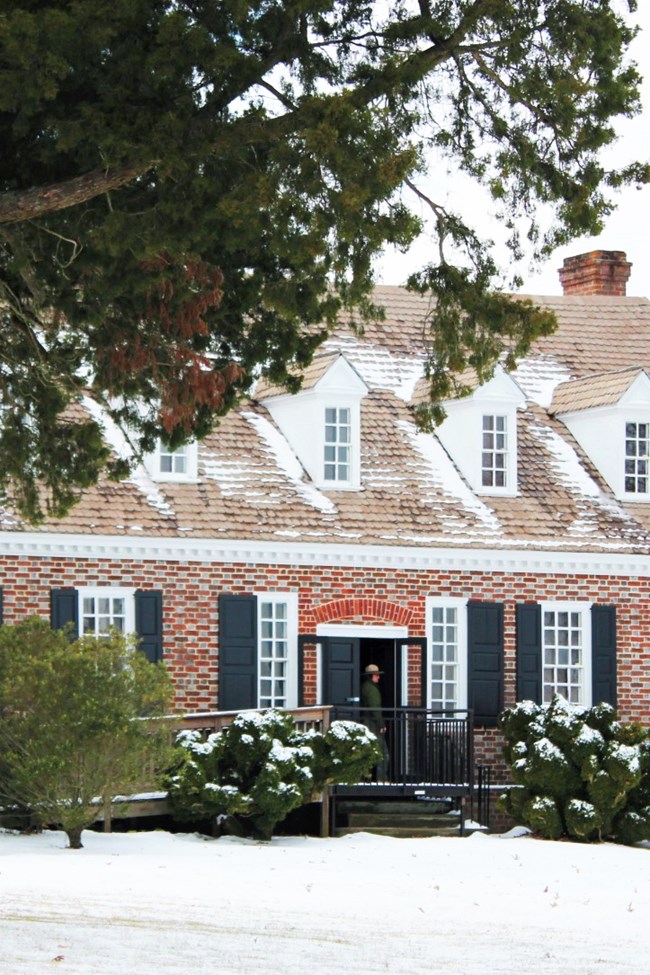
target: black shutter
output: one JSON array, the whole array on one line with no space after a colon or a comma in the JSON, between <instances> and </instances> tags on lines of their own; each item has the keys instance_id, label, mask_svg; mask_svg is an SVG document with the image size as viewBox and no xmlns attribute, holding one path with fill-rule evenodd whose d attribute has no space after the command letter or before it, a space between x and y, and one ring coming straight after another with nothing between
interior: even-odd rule
<instances>
[{"instance_id":1,"label":"black shutter","mask_svg":"<svg viewBox=\"0 0 650 975\"><path fill-rule=\"evenodd\" d=\"M616 606L593 605L591 609L592 629L592 701L593 705L604 702L616 707L617 697L616 686Z\"/></svg>"},{"instance_id":2,"label":"black shutter","mask_svg":"<svg viewBox=\"0 0 650 975\"><path fill-rule=\"evenodd\" d=\"M542 704L542 655L541 632L541 607L533 603L525 603L516 605L517 674L517 701L530 700L537 704Z\"/></svg>"},{"instance_id":3,"label":"black shutter","mask_svg":"<svg viewBox=\"0 0 650 975\"><path fill-rule=\"evenodd\" d=\"M76 589L68 588L66 589L52 589L50 596L50 606L51 612L50 621L52 629L56 631L69 628L70 639L74 640L79 636L78 623L78 593Z\"/></svg>"},{"instance_id":4,"label":"black shutter","mask_svg":"<svg viewBox=\"0 0 650 975\"><path fill-rule=\"evenodd\" d=\"M496 603L470 602L468 608L468 707L474 711L474 721L476 725L494 726L503 707L503 605Z\"/></svg>"},{"instance_id":5,"label":"black shutter","mask_svg":"<svg viewBox=\"0 0 650 975\"><path fill-rule=\"evenodd\" d=\"M219 709L226 711L250 709L257 707L257 598L252 595L222 594L219 598Z\"/></svg>"},{"instance_id":6,"label":"black shutter","mask_svg":"<svg viewBox=\"0 0 650 975\"><path fill-rule=\"evenodd\" d=\"M135 595L135 625L136 633L139 639L139 648L144 653L148 660L155 663L161 661L163 656L162 616L162 592L158 590L136 590Z\"/></svg>"},{"instance_id":7,"label":"black shutter","mask_svg":"<svg viewBox=\"0 0 650 975\"><path fill-rule=\"evenodd\" d=\"M3 623L3 590L0 586L0 625L4 624Z\"/></svg>"}]
</instances>

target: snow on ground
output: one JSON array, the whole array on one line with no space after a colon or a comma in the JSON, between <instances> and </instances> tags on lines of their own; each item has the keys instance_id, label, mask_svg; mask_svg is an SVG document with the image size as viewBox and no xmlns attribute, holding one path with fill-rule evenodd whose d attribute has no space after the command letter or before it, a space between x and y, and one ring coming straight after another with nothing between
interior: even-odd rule
<instances>
[{"instance_id":1,"label":"snow on ground","mask_svg":"<svg viewBox=\"0 0 650 975\"><path fill-rule=\"evenodd\" d=\"M636 975L647 970L650 905L650 849L543 841L528 836L475 834L466 838L394 839L361 834L331 840L301 837L277 838L268 843L160 832L116 834L84 833L84 850L68 851L62 832L23 836L0 831L0 975L35 975L55 971L72 975L272 975L282 973L374 975L380 973L467 975Z\"/></svg>"}]
</instances>

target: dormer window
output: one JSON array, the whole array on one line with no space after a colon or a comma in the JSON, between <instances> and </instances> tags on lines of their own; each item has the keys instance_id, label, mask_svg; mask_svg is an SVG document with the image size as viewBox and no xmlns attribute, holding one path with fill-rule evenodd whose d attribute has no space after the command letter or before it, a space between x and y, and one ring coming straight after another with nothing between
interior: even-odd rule
<instances>
[{"instance_id":1,"label":"dormer window","mask_svg":"<svg viewBox=\"0 0 650 975\"><path fill-rule=\"evenodd\" d=\"M161 481L175 481L182 482L195 480L197 476L197 444L193 442L172 450L159 440L157 449L147 465L154 479Z\"/></svg>"},{"instance_id":2,"label":"dormer window","mask_svg":"<svg viewBox=\"0 0 650 975\"><path fill-rule=\"evenodd\" d=\"M187 447L184 446L172 451L161 445L159 453L160 474L176 474L185 475L187 472Z\"/></svg>"},{"instance_id":3,"label":"dormer window","mask_svg":"<svg viewBox=\"0 0 650 975\"><path fill-rule=\"evenodd\" d=\"M625 422L625 492L633 494L648 494L649 489L650 457L650 423Z\"/></svg>"},{"instance_id":4,"label":"dormer window","mask_svg":"<svg viewBox=\"0 0 650 975\"><path fill-rule=\"evenodd\" d=\"M650 503L650 377L641 367L629 367L624 369L585 377L560 384L554 391L550 412L560 418L611 488L618 499L636 503Z\"/></svg>"},{"instance_id":5,"label":"dormer window","mask_svg":"<svg viewBox=\"0 0 650 975\"><path fill-rule=\"evenodd\" d=\"M257 395L272 417L316 487L325 491L353 491L361 488L361 403L369 389L356 370L342 354L320 356L305 370L302 389L295 395L284 393L280 388L259 384Z\"/></svg>"},{"instance_id":6,"label":"dormer window","mask_svg":"<svg viewBox=\"0 0 650 975\"><path fill-rule=\"evenodd\" d=\"M443 404L448 416L437 429L437 436L473 490L479 495L512 496L517 495L517 411L525 406L525 397L520 387L502 367L498 366L493 377L482 386L477 386L472 394Z\"/></svg>"},{"instance_id":7,"label":"dormer window","mask_svg":"<svg viewBox=\"0 0 650 975\"><path fill-rule=\"evenodd\" d=\"M351 410L347 407L325 407L324 459L324 481L349 482L351 474L351 449L352 435Z\"/></svg>"},{"instance_id":8,"label":"dormer window","mask_svg":"<svg viewBox=\"0 0 650 975\"><path fill-rule=\"evenodd\" d=\"M507 415L488 414L483 416L482 421L481 485L485 488L506 488L508 484L507 472L508 468Z\"/></svg>"}]
</instances>

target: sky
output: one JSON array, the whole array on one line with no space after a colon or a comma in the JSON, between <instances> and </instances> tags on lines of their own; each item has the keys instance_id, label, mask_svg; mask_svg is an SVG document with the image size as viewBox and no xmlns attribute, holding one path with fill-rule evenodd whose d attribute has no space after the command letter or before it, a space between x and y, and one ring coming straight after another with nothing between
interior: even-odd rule
<instances>
[{"instance_id":1,"label":"sky","mask_svg":"<svg viewBox=\"0 0 650 975\"><path fill-rule=\"evenodd\" d=\"M336 839L300 837L274 838L270 843L162 832L109 834L83 832L84 849L70 851L61 832L21 835L0 830L0 975L132 975L284 975L308 971L309 975L432 975L629 975L647 970L650 904L650 848L544 841L515 830L502 836L477 833L464 838L395 839L362 833Z\"/></svg>"},{"instance_id":2,"label":"sky","mask_svg":"<svg viewBox=\"0 0 650 975\"><path fill-rule=\"evenodd\" d=\"M532 273L526 263L517 269L525 281L521 291L529 294L550 295L562 293L558 273L564 258L597 249L624 251L633 266L627 289L627 294L650 296L650 183L641 188L631 187L616 194L617 209L607 220L603 232L597 237L581 238L555 251L545 264ZM642 91L643 113L630 120L622 119L617 126L618 140L606 160L621 164L632 159L650 161L650 0L639 0L639 8L633 19L642 29L633 43L631 55L644 79ZM411 248L407 255L390 249L378 264L376 278L381 284L403 284L408 275L426 263L431 248L427 236L422 236ZM475 212L487 212L490 202L467 181L453 177L454 189L462 182L464 198L470 200ZM486 218L474 224L488 236L495 236L495 225ZM453 209L456 200L451 192L444 201ZM435 189L430 192L436 198Z\"/></svg>"}]
</instances>

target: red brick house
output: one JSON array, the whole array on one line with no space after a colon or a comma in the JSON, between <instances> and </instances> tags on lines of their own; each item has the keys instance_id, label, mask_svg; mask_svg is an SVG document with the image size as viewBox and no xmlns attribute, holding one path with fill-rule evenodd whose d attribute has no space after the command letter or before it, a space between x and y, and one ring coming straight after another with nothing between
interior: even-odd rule
<instances>
[{"instance_id":1,"label":"red brick house","mask_svg":"<svg viewBox=\"0 0 650 975\"><path fill-rule=\"evenodd\" d=\"M383 669L386 706L474 712L476 759L495 763L501 750L494 722L500 710L520 698L546 700L556 690L578 704L612 701L625 719L650 720L650 319L650 302L624 294L630 266L621 252L596 252L566 261L561 273L564 296L536 299L558 313L557 334L540 341L514 374L502 370L469 397L447 404L448 418L434 435L417 431L411 409L421 395L426 299L389 286L376 289L387 316L359 337L342 324L309 368L299 395L262 385L201 444L172 454L161 451L124 484L101 483L64 520L30 528L7 510L0 521L0 569L4 621L11 623L35 613L90 633L114 625L139 633L148 656L166 661L176 685L178 708L193 711L346 702L358 697L360 672L371 661ZM120 450L119 437L107 427L107 438Z\"/></svg>"}]
</instances>

